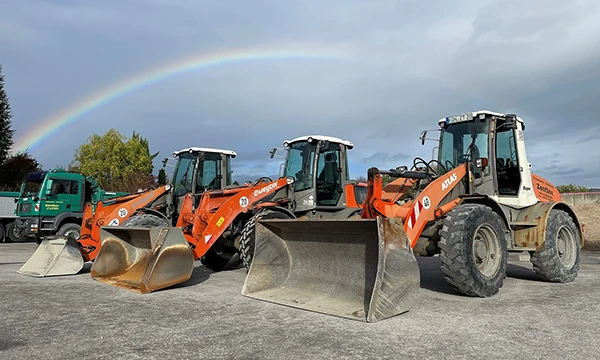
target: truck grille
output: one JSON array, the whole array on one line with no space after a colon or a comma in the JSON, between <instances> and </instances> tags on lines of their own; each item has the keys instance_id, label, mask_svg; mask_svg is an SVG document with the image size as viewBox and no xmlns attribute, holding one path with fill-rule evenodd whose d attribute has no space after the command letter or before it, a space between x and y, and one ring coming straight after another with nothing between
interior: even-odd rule
<instances>
[{"instance_id":1,"label":"truck grille","mask_svg":"<svg viewBox=\"0 0 600 360\"><path fill-rule=\"evenodd\" d=\"M20 212L30 212L32 209L32 204L30 203L22 203L20 206Z\"/></svg>"}]
</instances>

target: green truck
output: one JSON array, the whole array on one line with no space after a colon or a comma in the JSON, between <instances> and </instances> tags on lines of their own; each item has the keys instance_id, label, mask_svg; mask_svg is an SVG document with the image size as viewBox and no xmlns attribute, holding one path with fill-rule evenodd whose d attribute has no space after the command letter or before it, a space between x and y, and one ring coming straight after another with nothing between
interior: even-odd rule
<instances>
[{"instance_id":1,"label":"green truck","mask_svg":"<svg viewBox=\"0 0 600 360\"><path fill-rule=\"evenodd\" d=\"M102 189L95 179L78 173L55 169L47 171L38 171L30 173L25 177L16 201L17 205L15 212L17 217L9 235L10 240L18 242L33 239L39 244L42 237L50 235L59 235L77 238L80 232L85 204L91 201L93 205L99 201L129 194L125 192L110 192Z\"/></svg>"}]
</instances>

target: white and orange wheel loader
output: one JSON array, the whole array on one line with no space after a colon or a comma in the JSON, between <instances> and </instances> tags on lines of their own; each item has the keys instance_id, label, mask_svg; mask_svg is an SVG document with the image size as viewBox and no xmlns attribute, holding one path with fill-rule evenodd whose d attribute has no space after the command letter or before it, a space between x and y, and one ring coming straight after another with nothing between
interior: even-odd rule
<instances>
[{"instance_id":1,"label":"white and orange wheel loader","mask_svg":"<svg viewBox=\"0 0 600 360\"><path fill-rule=\"evenodd\" d=\"M403 167L387 171L371 168L368 172L368 189L361 220L303 220L260 219L256 221L255 253L241 293L245 296L297 308L369 322L375 322L410 310L418 295L420 279L418 266L414 255L430 256L438 253L447 282L460 294L478 297L488 297L498 293L505 277L508 252L529 252L533 268L542 280L562 283L574 281L579 269L580 250L583 245L582 228L573 210L563 202L557 189L546 180L530 172L524 140L524 121L515 115L478 111L441 119L438 159L427 162L419 158L423 170ZM403 200L382 191L381 173L396 176L395 186L405 180L406 187L398 186L400 193L412 185L418 193L413 199ZM426 132L421 137L424 144Z\"/></svg>"},{"instance_id":2,"label":"white and orange wheel loader","mask_svg":"<svg viewBox=\"0 0 600 360\"><path fill-rule=\"evenodd\" d=\"M176 224L186 195L195 194L196 197L206 190L222 189L232 185L231 160L238 155L231 150L196 147L191 147L174 152L173 156L177 161L172 182L152 190L146 189L134 194L113 198L93 204L90 202L86 203L79 237L75 239L62 236L54 236L45 238L25 264L17 271L22 274L37 277L79 274L85 262L93 262L101 249L100 230L102 226L167 226ZM168 159L164 159L162 166L166 166Z\"/></svg>"},{"instance_id":3,"label":"white and orange wheel loader","mask_svg":"<svg viewBox=\"0 0 600 360\"><path fill-rule=\"evenodd\" d=\"M336 218L348 218L362 211L358 205L362 189L366 194L366 185L348 179L346 150L353 147L351 142L328 136L315 135L299 137L285 142L291 149L286 160L285 173L276 181L263 177L251 184L222 190L207 191L198 197L186 197L175 228L157 224L146 224L142 218L131 227L105 227L101 229L102 247L91 269L93 279L142 293L146 293L186 281L190 278L194 267L194 261L200 259L204 265L214 270L223 270L242 251L241 240L247 245L253 246L253 236L248 225L259 215L289 219L304 216ZM270 151L273 157L277 149Z\"/></svg>"}]
</instances>

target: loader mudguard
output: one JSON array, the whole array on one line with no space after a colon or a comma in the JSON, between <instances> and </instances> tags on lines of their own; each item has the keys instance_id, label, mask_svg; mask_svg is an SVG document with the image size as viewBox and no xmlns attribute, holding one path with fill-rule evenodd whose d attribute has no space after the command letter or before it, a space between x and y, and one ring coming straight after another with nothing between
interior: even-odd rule
<instances>
[{"instance_id":1,"label":"loader mudguard","mask_svg":"<svg viewBox=\"0 0 600 360\"><path fill-rule=\"evenodd\" d=\"M253 211L253 215L264 209L268 209L269 210L282 212L288 216L293 219L298 217L293 213L293 212L283 207L279 206L268 206L270 205L265 206L261 206L259 203L256 207L255 211Z\"/></svg>"},{"instance_id":2,"label":"loader mudguard","mask_svg":"<svg viewBox=\"0 0 600 360\"><path fill-rule=\"evenodd\" d=\"M578 230L580 241L580 246L583 247L584 243L583 233L581 224L575 213L569 205L561 201L550 201L546 202L539 202L529 207L522 209L519 214L515 223L520 225L521 228L515 231L515 245L520 248L528 248L534 250L538 250L542 248L545 242L546 234L546 226L551 210L556 209L564 211L571 216Z\"/></svg>"}]
</instances>

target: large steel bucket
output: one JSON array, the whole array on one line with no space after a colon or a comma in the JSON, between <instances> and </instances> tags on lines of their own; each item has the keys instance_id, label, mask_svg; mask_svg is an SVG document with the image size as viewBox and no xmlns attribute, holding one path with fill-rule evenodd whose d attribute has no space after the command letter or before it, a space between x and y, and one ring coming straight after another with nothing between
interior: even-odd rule
<instances>
[{"instance_id":1,"label":"large steel bucket","mask_svg":"<svg viewBox=\"0 0 600 360\"><path fill-rule=\"evenodd\" d=\"M59 236L48 236L43 238L40 244L32 255L22 267L17 272L21 274L36 277L42 277L68 275L77 274L83 267L84 261L76 241L69 237Z\"/></svg>"},{"instance_id":2,"label":"large steel bucket","mask_svg":"<svg viewBox=\"0 0 600 360\"><path fill-rule=\"evenodd\" d=\"M418 265L400 219L377 219L338 220L308 220L280 219L258 220L256 224L255 251L242 291L242 295L261 300L307 310L368 322L375 322L408 311L416 301L420 287L420 275Z\"/></svg>"},{"instance_id":3,"label":"large steel bucket","mask_svg":"<svg viewBox=\"0 0 600 360\"><path fill-rule=\"evenodd\" d=\"M147 293L189 280L194 267L194 256L180 228L174 227L102 227L100 231L101 248L90 270L92 279L141 293Z\"/></svg>"}]
</instances>

